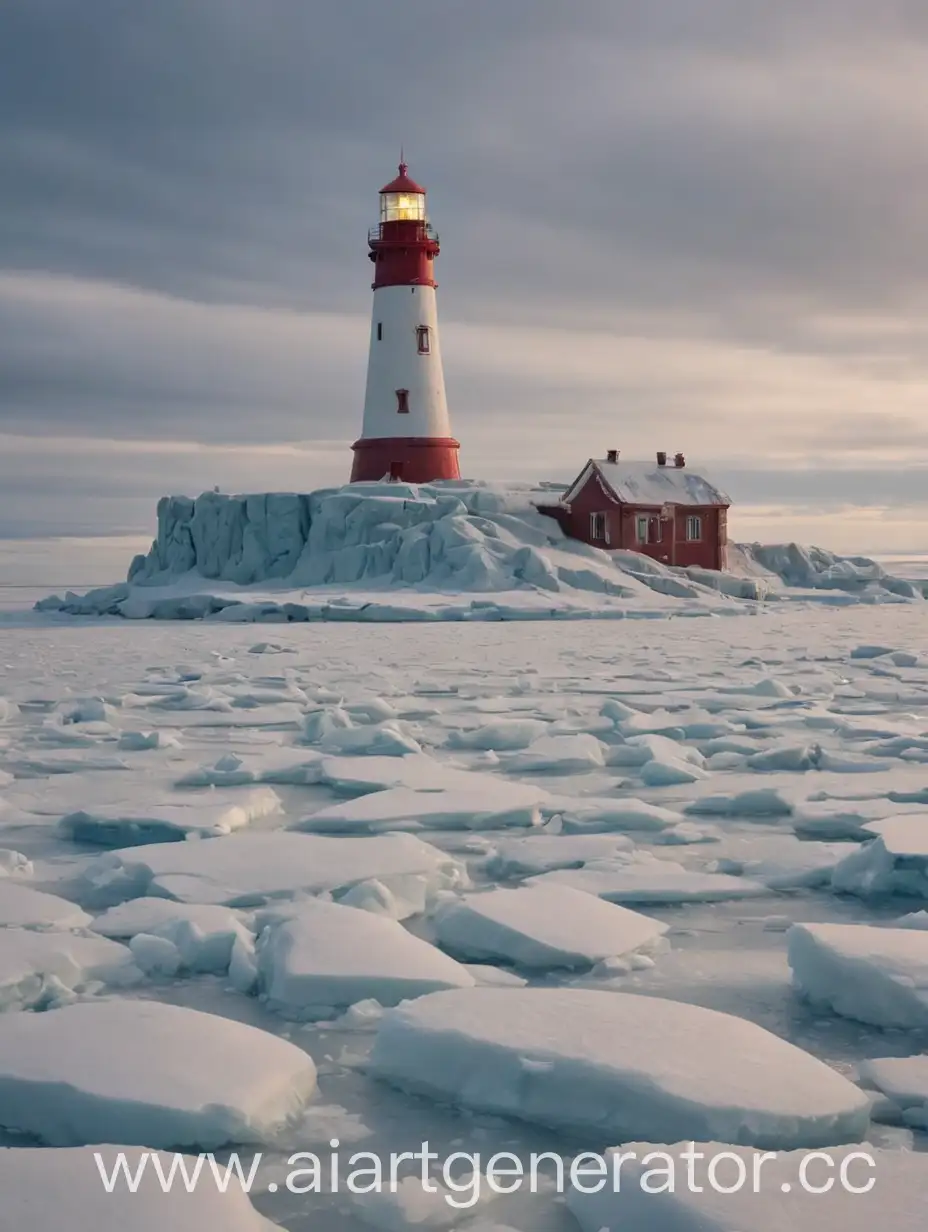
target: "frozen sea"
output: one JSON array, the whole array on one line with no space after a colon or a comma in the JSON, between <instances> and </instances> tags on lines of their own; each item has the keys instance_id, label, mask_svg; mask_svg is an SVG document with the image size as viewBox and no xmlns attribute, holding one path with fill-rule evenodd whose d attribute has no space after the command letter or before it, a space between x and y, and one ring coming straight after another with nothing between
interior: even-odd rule
<instances>
[{"instance_id":1,"label":"frozen sea","mask_svg":"<svg viewBox=\"0 0 928 1232\"><path fill-rule=\"evenodd\" d=\"M414 1185L395 1195L293 1194L281 1180L293 1152L366 1151L504 1152L603 1152L624 1142L716 1141L785 1150L839 1145L861 1138L883 1157L920 1167L928 1140L928 1082L912 1068L888 1078L872 1061L923 1057L928 1037L928 817L928 620L923 603L835 608L797 603L724 617L520 624L234 625L37 618L29 609L44 589L0 589L0 1003L0 1143L23 1151L39 1146L64 1169L71 1148L103 1144L263 1155L251 1199L263 1218L290 1231L421 1227L557 1232L604 1228L734 1228L685 1202L672 1212L590 1210L555 1193L519 1193L463 1210L426 1202ZM778 1222L770 1204L738 1215L740 1229L857 1227L854 1214L821 1204ZM891 1232L923 1225L925 1210L887 1201L877 1217ZM204 1209L189 1226L257 1229L249 1210L219 1215ZM684 1004L656 1018L638 997ZM188 1226L168 1211L137 1228ZM29 1019L47 1031L47 1046L16 1025ZM27 1203L17 1228L45 1228ZM193 1011L164 1017L151 1003ZM79 1189L70 1212L83 1229Z\"/></svg>"}]
</instances>

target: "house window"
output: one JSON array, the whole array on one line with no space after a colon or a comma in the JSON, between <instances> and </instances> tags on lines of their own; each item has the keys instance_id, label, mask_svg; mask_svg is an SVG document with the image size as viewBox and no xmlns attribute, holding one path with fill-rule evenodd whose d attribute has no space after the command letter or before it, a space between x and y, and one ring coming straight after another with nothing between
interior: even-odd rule
<instances>
[{"instance_id":1,"label":"house window","mask_svg":"<svg viewBox=\"0 0 928 1232\"><path fill-rule=\"evenodd\" d=\"M383 337L383 327L382 322L377 322L376 335L378 341L381 341Z\"/></svg>"},{"instance_id":2,"label":"house window","mask_svg":"<svg viewBox=\"0 0 928 1232\"><path fill-rule=\"evenodd\" d=\"M699 516L688 516L686 522L686 540L692 542L701 541L702 537L702 518Z\"/></svg>"},{"instance_id":3,"label":"house window","mask_svg":"<svg viewBox=\"0 0 928 1232\"><path fill-rule=\"evenodd\" d=\"M636 540L639 545L660 544L663 539L663 527L660 517L646 515L638 515L636 519Z\"/></svg>"},{"instance_id":4,"label":"house window","mask_svg":"<svg viewBox=\"0 0 928 1232\"><path fill-rule=\"evenodd\" d=\"M417 338L417 348L419 354L430 354L430 338L429 327L419 325L416 330Z\"/></svg>"},{"instance_id":5,"label":"house window","mask_svg":"<svg viewBox=\"0 0 928 1232\"><path fill-rule=\"evenodd\" d=\"M592 542L606 542L607 538L606 517L605 513L599 512L590 513L590 537Z\"/></svg>"},{"instance_id":6,"label":"house window","mask_svg":"<svg viewBox=\"0 0 928 1232\"><path fill-rule=\"evenodd\" d=\"M397 399L397 413L402 414L409 414L409 391L406 389L398 389L395 391Z\"/></svg>"}]
</instances>

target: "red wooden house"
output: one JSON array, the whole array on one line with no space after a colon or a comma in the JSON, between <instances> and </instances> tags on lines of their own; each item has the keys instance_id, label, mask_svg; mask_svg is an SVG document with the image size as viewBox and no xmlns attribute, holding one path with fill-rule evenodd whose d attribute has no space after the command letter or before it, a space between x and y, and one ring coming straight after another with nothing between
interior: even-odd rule
<instances>
[{"instance_id":1,"label":"red wooden house","mask_svg":"<svg viewBox=\"0 0 928 1232\"><path fill-rule=\"evenodd\" d=\"M618 450L610 450L605 460L591 459L557 504L539 506L539 511L554 517L568 536L606 550L624 549L639 552L670 566L696 566L716 570L725 569L727 562L727 513L731 499L706 479L686 468L684 455L677 453L668 464L667 453L658 452L655 463L620 460Z\"/></svg>"}]
</instances>

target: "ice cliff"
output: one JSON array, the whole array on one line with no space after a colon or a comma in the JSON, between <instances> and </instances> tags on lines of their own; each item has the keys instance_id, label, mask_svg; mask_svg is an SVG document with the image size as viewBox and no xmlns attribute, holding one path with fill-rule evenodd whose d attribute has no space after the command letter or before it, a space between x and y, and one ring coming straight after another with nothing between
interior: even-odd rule
<instances>
[{"instance_id":1,"label":"ice cliff","mask_svg":"<svg viewBox=\"0 0 928 1232\"><path fill-rule=\"evenodd\" d=\"M345 587L369 592L398 591L449 595L517 593L551 597L559 607L582 598L603 600L730 602L783 597L784 587L849 593L873 600L921 597L911 583L890 577L874 562L791 545L733 547L731 573L668 568L637 553L602 551L566 538L555 520L538 511L537 505L556 501L561 489L553 486L492 486L484 483L459 481L416 486L399 483L356 484L304 494L278 493L232 496L212 492L196 498L169 496L158 502L158 533L148 553L134 558L125 585L41 601L40 608L76 614L113 614L136 617L212 616L247 599L238 589L261 587L279 607L280 592ZM314 618L298 610L294 595L284 619ZM177 609L180 582L184 582L182 611Z\"/></svg>"}]
</instances>

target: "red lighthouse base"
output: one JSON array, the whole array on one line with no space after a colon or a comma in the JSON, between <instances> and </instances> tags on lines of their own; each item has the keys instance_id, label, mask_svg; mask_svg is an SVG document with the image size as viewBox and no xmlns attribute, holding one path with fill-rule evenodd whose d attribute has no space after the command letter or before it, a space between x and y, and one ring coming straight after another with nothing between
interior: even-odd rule
<instances>
[{"instance_id":1,"label":"red lighthouse base","mask_svg":"<svg viewBox=\"0 0 928 1232\"><path fill-rule=\"evenodd\" d=\"M350 482L379 481L386 477L412 483L426 483L437 480L460 479L458 456L459 441L449 438L382 438L360 439L353 444L354 457Z\"/></svg>"}]
</instances>

